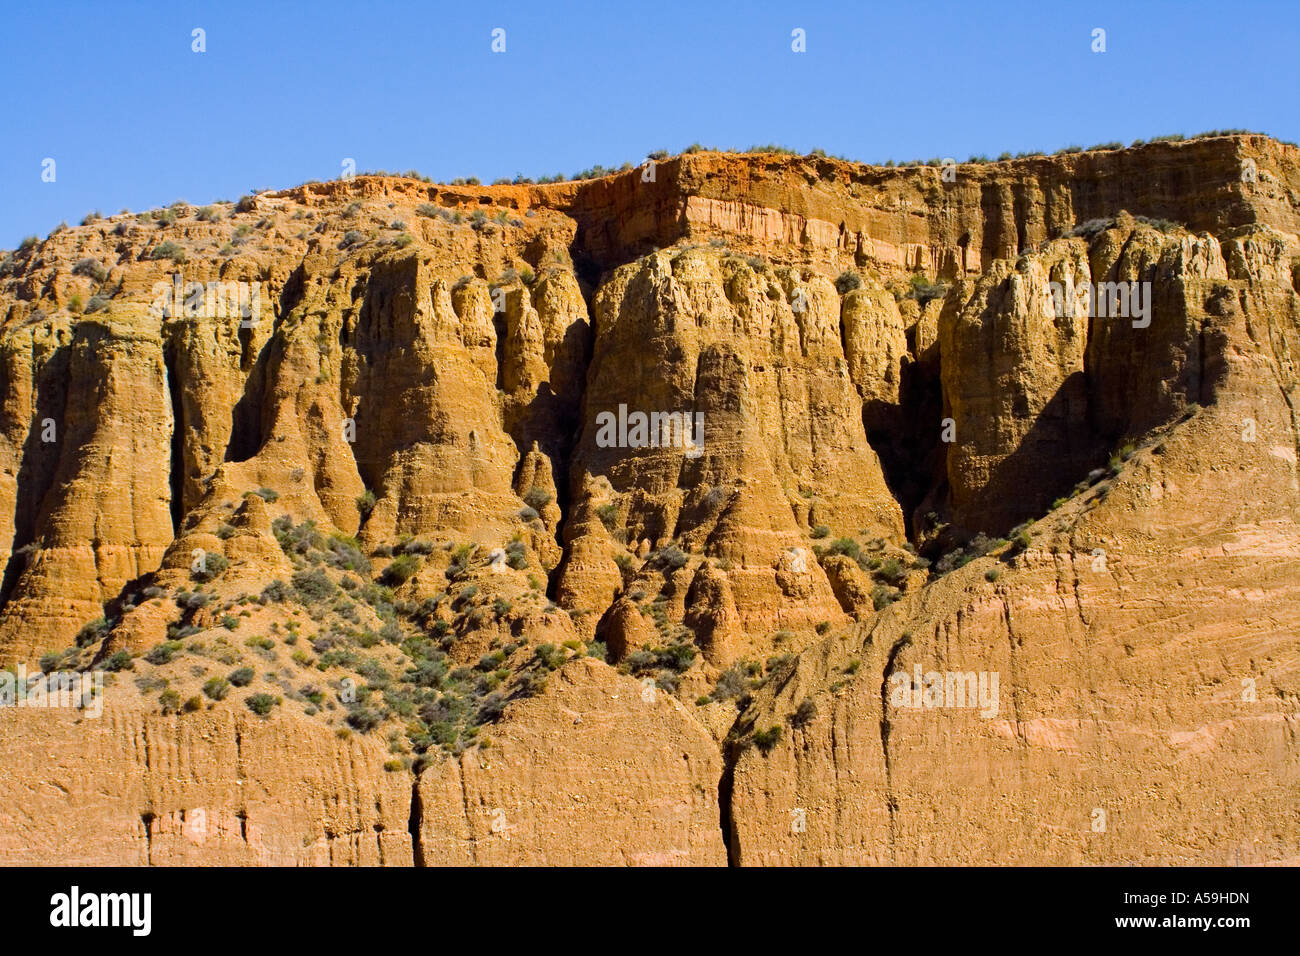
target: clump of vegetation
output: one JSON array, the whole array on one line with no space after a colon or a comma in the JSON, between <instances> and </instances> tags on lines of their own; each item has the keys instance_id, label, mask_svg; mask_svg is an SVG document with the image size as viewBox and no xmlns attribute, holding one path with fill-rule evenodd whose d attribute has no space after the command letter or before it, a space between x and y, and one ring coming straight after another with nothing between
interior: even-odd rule
<instances>
[{"instance_id":1,"label":"clump of vegetation","mask_svg":"<svg viewBox=\"0 0 1300 956\"><path fill-rule=\"evenodd\" d=\"M685 566L689 560L688 555L678 546L674 543L670 543L653 554L648 562L669 570L677 570Z\"/></svg>"},{"instance_id":2,"label":"clump of vegetation","mask_svg":"<svg viewBox=\"0 0 1300 956\"><path fill-rule=\"evenodd\" d=\"M178 265L187 262L185 250L173 241L165 241L154 247L149 257L154 260L169 259Z\"/></svg>"},{"instance_id":3,"label":"clump of vegetation","mask_svg":"<svg viewBox=\"0 0 1300 956\"><path fill-rule=\"evenodd\" d=\"M945 297L948 291L948 285L941 281L931 282L924 274L918 273L911 277L905 297L917 301L919 305L923 307L931 301Z\"/></svg>"},{"instance_id":4,"label":"clump of vegetation","mask_svg":"<svg viewBox=\"0 0 1300 956\"><path fill-rule=\"evenodd\" d=\"M524 500L527 505L540 513L553 499L552 494L543 488L534 485L524 496Z\"/></svg>"},{"instance_id":5,"label":"clump of vegetation","mask_svg":"<svg viewBox=\"0 0 1300 956\"><path fill-rule=\"evenodd\" d=\"M153 647L145 655L145 660L154 665L163 665L171 662L173 658L183 650L183 645L180 641L169 640Z\"/></svg>"},{"instance_id":6,"label":"clump of vegetation","mask_svg":"<svg viewBox=\"0 0 1300 956\"><path fill-rule=\"evenodd\" d=\"M383 574L384 583L393 586L399 586L412 578L420 568L420 559L414 554L402 554L394 559L385 570Z\"/></svg>"},{"instance_id":7,"label":"clump of vegetation","mask_svg":"<svg viewBox=\"0 0 1300 956\"><path fill-rule=\"evenodd\" d=\"M762 675L761 665L752 661L737 661L720 674L717 682L710 694L704 699L720 702L734 699L741 710L748 705L751 691L757 686Z\"/></svg>"},{"instance_id":8,"label":"clump of vegetation","mask_svg":"<svg viewBox=\"0 0 1300 956\"><path fill-rule=\"evenodd\" d=\"M319 567L295 572L290 579L296 593L297 598L301 604L309 604L326 601L333 597L337 592L337 586L325 571Z\"/></svg>"},{"instance_id":9,"label":"clump of vegetation","mask_svg":"<svg viewBox=\"0 0 1300 956\"><path fill-rule=\"evenodd\" d=\"M798 706L793 714L789 718L791 725L796 728L801 728L807 726L816 716L818 711L815 701L811 698L805 698Z\"/></svg>"},{"instance_id":10,"label":"clump of vegetation","mask_svg":"<svg viewBox=\"0 0 1300 956\"><path fill-rule=\"evenodd\" d=\"M372 490L366 489L356 500L356 504L363 521L369 517L377 502L376 496Z\"/></svg>"},{"instance_id":11,"label":"clump of vegetation","mask_svg":"<svg viewBox=\"0 0 1300 956\"><path fill-rule=\"evenodd\" d=\"M942 557L935 565L935 572L942 575L964 566L973 560L1000 548L1009 543L1004 539L991 539L982 533L978 533L973 537L962 547L955 549Z\"/></svg>"},{"instance_id":12,"label":"clump of vegetation","mask_svg":"<svg viewBox=\"0 0 1300 956\"><path fill-rule=\"evenodd\" d=\"M277 704L281 702L279 698L266 693L259 692L251 695L245 699L245 705L254 713L260 716L264 716L268 715L273 707Z\"/></svg>"},{"instance_id":13,"label":"clump of vegetation","mask_svg":"<svg viewBox=\"0 0 1300 956\"><path fill-rule=\"evenodd\" d=\"M197 568L191 570L191 577L197 581L202 582L210 581L224 572L229 567L229 562L224 555L216 552L205 552L202 560Z\"/></svg>"},{"instance_id":14,"label":"clump of vegetation","mask_svg":"<svg viewBox=\"0 0 1300 956\"><path fill-rule=\"evenodd\" d=\"M617 507L613 502L598 506L595 510L598 517L607 529L612 532L616 524L618 513Z\"/></svg>"},{"instance_id":15,"label":"clump of vegetation","mask_svg":"<svg viewBox=\"0 0 1300 956\"><path fill-rule=\"evenodd\" d=\"M843 555L861 563L861 547L857 540L849 537L840 537L827 546L823 554L828 555Z\"/></svg>"},{"instance_id":16,"label":"clump of vegetation","mask_svg":"<svg viewBox=\"0 0 1300 956\"><path fill-rule=\"evenodd\" d=\"M84 647L97 643L107 636L112 627L112 623L103 616L88 623L81 628L74 640L75 646Z\"/></svg>"},{"instance_id":17,"label":"clump of vegetation","mask_svg":"<svg viewBox=\"0 0 1300 956\"><path fill-rule=\"evenodd\" d=\"M95 258L81 258L74 266L72 271L74 275L85 276L90 278L97 282L103 282L107 277L109 271Z\"/></svg>"},{"instance_id":18,"label":"clump of vegetation","mask_svg":"<svg viewBox=\"0 0 1300 956\"><path fill-rule=\"evenodd\" d=\"M1114 452L1110 457L1108 461L1108 466L1112 475L1117 475L1122 471L1123 465L1133 454L1136 449L1132 442L1123 445Z\"/></svg>"},{"instance_id":19,"label":"clump of vegetation","mask_svg":"<svg viewBox=\"0 0 1300 956\"><path fill-rule=\"evenodd\" d=\"M762 753L767 754L776 746L782 736L782 729L778 724L762 730L755 730L752 737L752 742Z\"/></svg>"},{"instance_id":20,"label":"clump of vegetation","mask_svg":"<svg viewBox=\"0 0 1300 956\"><path fill-rule=\"evenodd\" d=\"M839 275L835 281L836 288L840 295L845 295L849 292L862 287L862 281L860 277L857 273L846 270Z\"/></svg>"}]
</instances>

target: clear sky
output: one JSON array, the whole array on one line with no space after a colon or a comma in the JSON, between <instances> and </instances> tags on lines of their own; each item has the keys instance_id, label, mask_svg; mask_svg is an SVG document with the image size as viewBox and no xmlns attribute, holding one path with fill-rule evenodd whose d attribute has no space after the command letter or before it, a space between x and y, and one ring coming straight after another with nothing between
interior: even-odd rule
<instances>
[{"instance_id":1,"label":"clear sky","mask_svg":"<svg viewBox=\"0 0 1300 956\"><path fill-rule=\"evenodd\" d=\"M818 148L868 162L1011 152L1240 126L1300 141L1300 3L1290 0L1071 2L717 2L670 0L523 3L317 2L10 2L0 12L0 80L8 92L0 165L0 249L95 210L146 209L181 199L197 203L339 175L346 157L365 169L417 170L434 178L538 176L639 160L655 148L676 151L693 142L734 149L771 141L803 151ZM1092 53L1094 27L1106 30L1106 53ZM505 29L506 52L492 53L492 29ZM206 31L206 53L192 52L194 28ZM791 31L806 33L806 53L793 53ZM40 178L45 158L55 159L55 182Z\"/></svg>"}]
</instances>

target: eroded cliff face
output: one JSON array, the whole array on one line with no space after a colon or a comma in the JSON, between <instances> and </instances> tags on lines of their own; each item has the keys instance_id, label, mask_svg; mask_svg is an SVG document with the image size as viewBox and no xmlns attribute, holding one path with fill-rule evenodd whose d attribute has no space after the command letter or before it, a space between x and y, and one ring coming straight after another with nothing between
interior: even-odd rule
<instances>
[{"instance_id":1,"label":"eroded cliff face","mask_svg":"<svg viewBox=\"0 0 1300 956\"><path fill-rule=\"evenodd\" d=\"M0 267L0 499L6 566L0 598L0 660L28 671L106 673L96 707L0 711L1 805L13 808L0 859L14 862L607 864L1224 862L1297 856L1297 506L1300 172L1296 150L1254 135L981 165L881 169L810 157L690 154L601 180L540 186L451 187L387 177L308 185L227 204L97 220L16 251ZM941 684L949 674L985 676L982 706L953 705ZM1077 288L1138 295L1123 315L1061 294ZM916 701L897 689L920 668Z\"/></svg>"}]
</instances>

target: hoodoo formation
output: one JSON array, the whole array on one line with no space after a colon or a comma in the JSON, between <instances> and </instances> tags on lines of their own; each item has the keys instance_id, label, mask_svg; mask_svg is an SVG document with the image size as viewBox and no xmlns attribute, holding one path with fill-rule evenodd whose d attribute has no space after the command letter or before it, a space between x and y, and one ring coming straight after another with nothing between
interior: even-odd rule
<instances>
[{"instance_id":1,"label":"hoodoo formation","mask_svg":"<svg viewBox=\"0 0 1300 956\"><path fill-rule=\"evenodd\" d=\"M23 244L0 263L0 663L9 667L0 733L0 863L195 864L1058 864L1300 862L1300 482L1300 150L1259 134L1212 137L956 166L871 167L819 156L693 152L599 179L538 185L456 186L382 174L87 222ZM100 709L34 706L39 674L103 674Z\"/></svg>"}]
</instances>

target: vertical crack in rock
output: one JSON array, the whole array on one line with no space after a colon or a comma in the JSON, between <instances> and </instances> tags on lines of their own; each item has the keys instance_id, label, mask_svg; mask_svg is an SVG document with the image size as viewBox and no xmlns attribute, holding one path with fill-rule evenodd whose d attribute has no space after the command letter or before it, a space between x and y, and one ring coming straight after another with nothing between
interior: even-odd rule
<instances>
[{"instance_id":1,"label":"vertical crack in rock","mask_svg":"<svg viewBox=\"0 0 1300 956\"><path fill-rule=\"evenodd\" d=\"M421 830L423 819L423 807L420 789L420 773L413 775L411 792L410 811L408 822L408 831L411 837L413 866L421 868L426 866L421 834Z\"/></svg>"},{"instance_id":2,"label":"vertical crack in rock","mask_svg":"<svg viewBox=\"0 0 1300 956\"><path fill-rule=\"evenodd\" d=\"M156 815L151 811L145 811L140 814L140 819L143 827L146 844L146 865L152 865L152 823L156 819Z\"/></svg>"},{"instance_id":3,"label":"vertical crack in rock","mask_svg":"<svg viewBox=\"0 0 1300 956\"><path fill-rule=\"evenodd\" d=\"M718 787L719 822L722 840L726 851L728 867L739 867L741 863L741 850L739 842L739 835L735 827L732 812L735 768L739 757L739 748L733 744L724 745L722 753L724 764Z\"/></svg>"},{"instance_id":4,"label":"vertical crack in rock","mask_svg":"<svg viewBox=\"0 0 1300 956\"><path fill-rule=\"evenodd\" d=\"M175 351L176 346L174 337L165 341L163 352L169 399L172 416L172 431L170 445L169 480L170 508L173 538L179 535L185 511L184 488L185 463L184 458L185 418L182 388Z\"/></svg>"},{"instance_id":5,"label":"vertical crack in rock","mask_svg":"<svg viewBox=\"0 0 1300 956\"><path fill-rule=\"evenodd\" d=\"M896 849L896 816L898 807L892 784L892 770L889 743L891 728L889 717L888 682L899 654L912 643L910 636L905 635L895 642L888 653L882 676L880 692L881 700L880 736L885 774L885 786L886 802L889 818L891 863Z\"/></svg>"}]
</instances>

